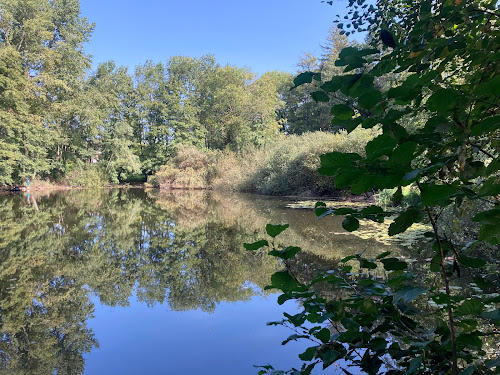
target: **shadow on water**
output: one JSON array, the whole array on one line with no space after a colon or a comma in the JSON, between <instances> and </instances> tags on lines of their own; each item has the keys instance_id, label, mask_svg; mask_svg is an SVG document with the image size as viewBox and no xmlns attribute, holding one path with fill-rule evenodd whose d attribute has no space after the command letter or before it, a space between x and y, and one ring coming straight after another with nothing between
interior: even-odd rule
<instances>
[{"instance_id":1,"label":"shadow on water","mask_svg":"<svg viewBox=\"0 0 500 375\"><path fill-rule=\"evenodd\" d=\"M313 277L315 273L337 262L343 256L365 250L370 254L377 254L388 249L387 245L345 234L341 234L341 217L318 222L312 210L288 209L286 200L235 194L219 194L203 191L162 194L135 189L111 190L77 190L41 194L28 198L21 194L0 196L0 361L0 373L17 374L82 374L85 366L84 356L98 346L99 331L95 333L87 325L95 310L93 300L104 306L129 306L132 297L149 306L163 304L173 311L199 310L212 313L221 302L246 301L257 295L266 295L262 288L268 283L270 275L281 266L264 253L244 251L241 243L255 241L263 236L262 230L267 223L290 223L290 229L280 236L283 243L302 247L305 251L294 263L305 279ZM399 254L405 250L397 245L389 249Z\"/></svg>"}]
</instances>

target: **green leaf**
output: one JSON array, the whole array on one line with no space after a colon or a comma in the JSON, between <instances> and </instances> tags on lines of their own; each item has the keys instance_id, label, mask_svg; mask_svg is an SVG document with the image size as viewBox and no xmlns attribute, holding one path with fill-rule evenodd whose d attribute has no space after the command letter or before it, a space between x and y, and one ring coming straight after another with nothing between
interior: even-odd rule
<instances>
[{"instance_id":1,"label":"green leaf","mask_svg":"<svg viewBox=\"0 0 500 375\"><path fill-rule=\"evenodd\" d=\"M266 231L268 235L274 238L289 227L289 224L281 225L266 224Z\"/></svg>"},{"instance_id":2,"label":"green leaf","mask_svg":"<svg viewBox=\"0 0 500 375\"><path fill-rule=\"evenodd\" d=\"M482 318L493 320L500 320L500 308L492 311L483 312L481 315Z\"/></svg>"},{"instance_id":3,"label":"green leaf","mask_svg":"<svg viewBox=\"0 0 500 375\"><path fill-rule=\"evenodd\" d=\"M477 333L463 333L458 336L456 340L457 347L460 351L464 348L468 348L481 349L483 344L481 339L480 338Z\"/></svg>"},{"instance_id":4,"label":"green leaf","mask_svg":"<svg viewBox=\"0 0 500 375\"><path fill-rule=\"evenodd\" d=\"M271 287L279 289L285 291L290 291L295 290L298 286L298 282L287 272L289 271L281 271L274 273L271 277Z\"/></svg>"},{"instance_id":5,"label":"green leaf","mask_svg":"<svg viewBox=\"0 0 500 375\"><path fill-rule=\"evenodd\" d=\"M366 314L370 314L375 315L378 313L378 309L376 304L370 299L365 299L363 302L363 303L360 308L360 311Z\"/></svg>"},{"instance_id":6,"label":"green leaf","mask_svg":"<svg viewBox=\"0 0 500 375\"><path fill-rule=\"evenodd\" d=\"M379 214L384 213L384 211L382 207L374 205L372 205L367 207L366 207L361 210L360 213L365 216L375 214Z\"/></svg>"},{"instance_id":7,"label":"green leaf","mask_svg":"<svg viewBox=\"0 0 500 375\"><path fill-rule=\"evenodd\" d=\"M400 214L389 227L389 231L388 232L389 236L393 236L397 234L405 232L409 227L415 223L420 222L423 217L421 213L418 209L411 207L406 211Z\"/></svg>"},{"instance_id":8,"label":"green leaf","mask_svg":"<svg viewBox=\"0 0 500 375\"><path fill-rule=\"evenodd\" d=\"M342 104L338 104L331 107L331 114L338 120L347 120L351 119L354 115L354 110L350 107L346 105Z\"/></svg>"},{"instance_id":9,"label":"green leaf","mask_svg":"<svg viewBox=\"0 0 500 375\"><path fill-rule=\"evenodd\" d=\"M486 80L479 85L478 86L474 91L475 94L483 96L491 96L496 97L500 95L500 75L497 75L491 79L487 80Z\"/></svg>"},{"instance_id":10,"label":"green leaf","mask_svg":"<svg viewBox=\"0 0 500 375\"><path fill-rule=\"evenodd\" d=\"M384 269L388 271L394 271L403 270L407 268L407 263L399 260L400 259L394 258L387 258L380 261L384 264Z\"/></svg>"},{"instance_id":11,"label":"green leaf","mask_svg":"<svg viewBox=\"0 0 500 375\"><path fill-rule=\"evenodd\" d=\"M423 185L422 188L421 198L424 205L429 206L438 205L442 203L446 200L459 194L459 191L454 186L446 185L438 185L432 184L434 185Z\"/></svg>"},{"instance_id":12,"label":"green leaf","mask_svg":"<svg viewBox=\"0 0 500 375\"><path fill-rule=\"evenodd\" d=\"M312 347L310 347L306 349L306 351L299 355L299 358L304 361L310 361L314 358L318 347L316 346Z\"/></svg>"},{"instance_id":13,"label":"green leaf","mask_svg":"<svg viewBox=\"0 0 500 375\"><path fill-rule=\"evenodd\" d=\"M422 294L423 294L428 290L425 288L417 287L409 285L408 285L397 291L394 295L394 301L396 302L401 300L406 303L413 301L416 298Z\"/></svg>"},{"instance_id":14,"label":"green leaf","mask_svg":"<svg viewBox=\"0 0 500 375\"><path fill-rule=\"evenodd\" d=\"M460 316L471 315L480 315L483 309L483 303L477 300L467 299L469 300L466 300L460 305L455 309L455 313Z\"/></svg>"},{"instance_id":15,"label":"green leaf","mask_svg":"<svg viewBox=\"0 0 500 375\"><path fill-rule=\"evenodd\" d=\"M493 132L499 129L500 127L500 115L496 115L487 118L478 123L473 126L471 131L471 135L476 136Z\"/></svg>"},{"instance_id":16,"label":"green leaf","mask_svg":"<svg viewBox=\"0 0 500 375\"><path fill-rule=\"evenodd\" d=\"M462 96L461 92L455 89L440 89L430 96L426 104L428 109L435 112L440 112L445 111L452 108L456 106L456 103L460 102Z\"/></svg>"},{"instance_id":17,"label":"green leaf","mask_svg":"<svg viewBox=\"0 0 500 375\"><path fill-rule=\"evenodd\" d=\"M392 35L388 30L381 30L380 35L381 40L385 45L389 47L394 48L396 47L396 43L393 36Z\"/></svg>"},{"instance_id":18,"label":"green leaf","mask_svg":"<svg viewBox=\"0 0 500 375\"><path fill-rule=\"evenodd\" d=\"M384 252L378 255L378 256L375 258L379 260L384 258L391 254L391 252L389 251L385 251L387 252Z\"/></svg>"},{"instance_id":19,"label":"green leaf","mask_svg":"<svg viewBox=\"0 0 500 375\"><path fill-rule=\"evenodd\" d=\"M360 225L358 220L352 216L347 216L342 223L343 228L348 231L351 232L352 232L358 229Z\"/></svg>"},{"instance_id":20,"label":"green leaf","mask_svg":"<svg viewBox=\"0 0 500 375\"><path fill-rule=\"evenodd\" d=\"M334 209L335 215L346 215L354 213L357 213L357 210L350 208L338 208L340 209Z\"/></svg>"},{"instance_id":21,"label":"green leaf","mask_svg":"<svg viewBox=\"0 0 500 375\"><path fill-rule=\"evenodd\" d=\"M297 253L301 251L300 247L289 246L291 247L287 247L280 251L276 250L273 250L268 253L269 255L277 257L286 260L294 257Z\"/></svg>"},{"instance_id":22,"label":"green leaf","mask_svg":"<svg viewBox=\"0 0 500 375\"><path fill-rule=\"evenodd\" d=\"M414 157L415 152L417 147L417 142L410 141L402 144L395 148L392 154L391 159L394 163L401 164L399 165L409 166Z\"/></svg>"},{"instance_id":23,"label":"green leaf","mask_svg":"<svg viewBox=\"0 0 500 375\"><path fill-rule=\"evenodd\" d=\"M377 268L377 266L376 264L365 259L361 259L360 262L360 268L375 269Z\"/></svg>"},{"instance_id":24,"label":"green leaf","mask_svg":"<svg viewBox=\"0 0 500 375\"><path fill-rule=\"evenodd\" d=\"M313 335L324 343L326 343L330 341L331 334L329 330L326 328L324 328L317 332Z\"/></svg>"},{"instance_id":25,"label":"green leaf","mask_svg":"<svg viewBox=\"0 0 500 375\"><path fill-rule=\"evenodd\" d=\"M323 91L315 91L310 94L313 100L317 102L328 102L330 99L328 95Z\"/></svg>"},{"instance_id":26,"label":"green leaf","mask_svg":"<svg viewBox=\"0 0 500 375\"><path fill-rule=\"evenodd\" d=\"M479 258L468 257L464 255L460 255L457 259L459 263L463 265L464 266L472 268L480 268L487 264L485 259Z\"/></svg>"},{"instance_id":27,"label":"green leaf","mask_svg":"<svg viewBox=\"0 0 500 375\"><path fill-rule=\"evenodd\" d=\"M289 342L292 341L296 341L301 338L309 338L309 336L308 335L304 335L294 334L290 336L285 340L281 343L281 345L285 345Z\"/></svg>"},{"instance_id":28,"label":"green leaf","mask_svg":"<svg viewBox=\"0 0 500 375\"><path fill-rule=\"evenodd\" d=\"M361 156L359 154L355 153L330 152L330 153L323 154L320 156L321 166L324 167L330 168L349 167L353 165L356 161L361 160Z\"/></svg>"},{"instance_id":29,"label":"green leaf","mask_svg":"<svg viewBox=\"0 0 500 375\"><path fill-rule=\"evenodd\" d=\"M489 369L500 366L500 356L499 358L485 362L485 366Z\"/></svg>"},{"instance_id":30,"label":"green leaf","mask_svg":"<svg viewBox=\"0 0 500 375\"><path fill-rule=\"evenodd\" d=\"M382 94L377 90L372 90L370 91L365 93L359 96L358 100L358 104L363 108L367 109L371 109L372 108L382 100ZM362 127L366 127L364 122Z\"/></svg>"},{"instance_id":31,"label":"green leaf","mask_svg":"<svg viewBox=\"0 0 500 375\"><path fill-rule=\"evenodd\" d=\"M269 246L268 241L264 240L262 240L252 243L244 243L244 248L247 250L256 250L260 249L265 246Z\"/></svg>"},{"instance_id":32,"label":"green leaf","mask_svg":"<svg viewBox=\"0 0 500 375\"><path fill-rule=\"evenodd\" d=\"M307 71L309 72L304 72L295 77L293 81L294 85L292 88L293 89L299 86L307 83L311 83L314 76L318 74L318 73L311 72Z\"/></svg>"},{"instance_id":33,"label":"green leaf","mask_svg":"<svg viewBox=\"0 0 500 375\"><path fill-rule=\"evenodd\" d=\"M387 134L382 134L377 137L369 142L367 144L365 148L367 157L369 159L374 159L384 155L391 155L394 148L398 143L397 139L392 137Z\"/></svg>"},{"instance_id":34,"label":"green leaf","mask_svg":"<svg viewBox=\"0 0 500 375\"><path fill-rule=\"evenodd\" d=\"M420 369L422 365L422 359L421 355L410 360L410 365L408 371L407 370L406 374L411 374Z\"/></svg>"}]
</instances>

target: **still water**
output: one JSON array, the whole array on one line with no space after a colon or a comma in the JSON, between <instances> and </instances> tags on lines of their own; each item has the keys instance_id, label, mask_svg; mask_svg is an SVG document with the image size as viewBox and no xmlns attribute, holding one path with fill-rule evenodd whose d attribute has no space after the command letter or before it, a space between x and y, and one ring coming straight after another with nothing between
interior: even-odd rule
<instances>
[{"instance_id":1,"label":"still water","mask_svg":"<svg viewBox=\"0 0 500 375\"><path fill-rule=\"evenodd\" d=\"M267 223L289 223L291 228L279 236L282 244L300 246L304 251L292 262L303 279L311 278L320 270L335 266L342 257L364 250L374 255L387 250L404 255L406 248L344 234L339 217L328 218L318 222L312 210L292 208L294 201L246 195L195 191L164 194L136 189L90 190L0 196L0 374L123 374L257 374L253 365L272 364L275 368L288 369L301 363L296 356L309 346L307 342L293 342L284 347L280 343L293 332L281 327L266 327L266 322L281 319L283 311L294 312L300 308L293 300L280 307L276 302L276 294L264 290L272 273L281 268L275 260L263 253L245 251L241 245L264 237L263 229Z\"/></svg>"}]
</instances>

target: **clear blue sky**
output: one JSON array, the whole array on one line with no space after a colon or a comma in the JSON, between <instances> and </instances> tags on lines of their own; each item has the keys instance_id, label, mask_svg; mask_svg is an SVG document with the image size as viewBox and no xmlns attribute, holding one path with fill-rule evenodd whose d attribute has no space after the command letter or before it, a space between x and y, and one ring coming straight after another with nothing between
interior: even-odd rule
<instances>
[{"instance_id":1,"label":"clear blue sky","mask_svg":"<svg viewBox=\"0 0 500 375\"><path fill-rule=\"evenodd\" d=\"M86 46L86 52L93 55L94 67L102 61L113 60L119 65L129 66L129 73L138 65L149 59L155 62L165 61L171 56L179 55L198 57L210 53L214 55L219 63L247 67L260 74L270 70L278 70L294 72L299 57L306 51L319 55L321 51L319 45L324 42L336 14L345 14L347 0L334 0L333 7L318 0L256 0L250 1L232 0L228 1L218 0L207 1L195 0L144 0L140 1L122 0L80 0L82 15L97 24L91 40Z\"/></svg>"}]
</instances>

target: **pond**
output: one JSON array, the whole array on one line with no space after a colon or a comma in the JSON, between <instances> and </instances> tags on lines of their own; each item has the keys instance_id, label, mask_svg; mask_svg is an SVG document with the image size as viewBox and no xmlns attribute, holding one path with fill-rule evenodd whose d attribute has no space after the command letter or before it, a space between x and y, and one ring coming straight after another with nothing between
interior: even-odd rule
<instances>
[{"instance_id":1,"label":"pond","mask_svg":"<svg viewBox=\"0 0 500 375\"><path fill-rule=\"evenodd\" d=\"M264 253L245 251L241 244L261 239L266 223L289 223L291 227L278 238L282 244L300 246L303 250L293 262L301 277L311 278L320 270L335 266L342 257L364 250L375 255L388 250L403 257L410 251L400 243L348 234L341 227L342 217L331 217L318 221L313 211L298 201L248 195L197 191L163 194L136 189L93 190L77 190L0 196L0 345L1 373L12 374L205 374L257 374L253 365L272 363L276 368L288 369L301 364L297 356L308 346L308 342L280 345L292 333L283 327L268 327L265 322L282 319L282 311L297 311L299 306L290 301L279 307L274 292L264 290L272 273L281 268L275 259Z\"/></svg>"}]
</instances>

